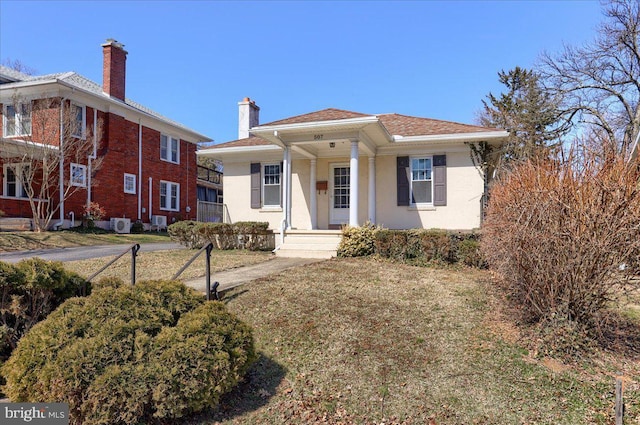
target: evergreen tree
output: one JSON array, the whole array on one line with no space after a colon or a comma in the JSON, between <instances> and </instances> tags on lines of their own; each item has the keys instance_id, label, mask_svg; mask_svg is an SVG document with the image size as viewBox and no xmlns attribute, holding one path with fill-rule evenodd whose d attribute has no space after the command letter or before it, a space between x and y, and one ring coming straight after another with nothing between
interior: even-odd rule
<instances>
[{"instance_id":1,"label":"evergreen tree","mask_svg":"<svg viewBox=\"0 0 640 425\"><path fill-rule=\"evenodd\" d=\"M515 162L533 158L539 159L548 157L550 152L558 145L560 137L567 130L566 126L560 125L559 118L558 102L548 94L540 84L538 75L533 71L517 67L507 72L503 71L498 73L499 80L505 87L507 91L497 96L491 93L483 101L483 108L479 117L480 124L490 127L502 128L509 132L509 139L499 151L494 159L494 167L498 169L507 168Z\"/></svg>"}]
</instances>

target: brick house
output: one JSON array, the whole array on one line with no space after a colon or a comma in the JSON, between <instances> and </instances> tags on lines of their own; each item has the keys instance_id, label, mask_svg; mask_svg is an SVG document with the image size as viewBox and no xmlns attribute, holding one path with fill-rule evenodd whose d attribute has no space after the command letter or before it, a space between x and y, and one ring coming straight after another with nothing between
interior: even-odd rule
<instances>
[{"instance_id":1,"label":"brick house","mask_svg":"<svg viewBox=\"0 0 640 425\"><path fill-rule=\"evenodd\" d=\"M196 187L197 177L196 151L198 142L210 142L210 138L165 117L125 97L126 65L127 53L119 42L109 39L103 46L103 82L101 86L74 72L34 76L28 75L0 66L0 106L2 111L0 149L0 169L2 181L0 188L0 208L7 217L32 217L31 209L21 176L22 167L26 167L21 149L28 144L46 149L57 149L63 152L63 114L70 114L77 127L73 137L86 140L86 151L76 155L72 161L64 154L59 154L57 195L43 201L58 209L50 227L65 228L77 223L89 202L96 202L106 210L106 216L100 225L107 228L112 218L123 218L144 223L161 222L165 216L167 224L180 219L195 219L197 199ZM45 112L35 106L47 100L47 112L52 117L59 116L56 137L44 137L36 124ZM74 190L72 195L63 195L72 185Z\"/></svg>"}]
</instances>

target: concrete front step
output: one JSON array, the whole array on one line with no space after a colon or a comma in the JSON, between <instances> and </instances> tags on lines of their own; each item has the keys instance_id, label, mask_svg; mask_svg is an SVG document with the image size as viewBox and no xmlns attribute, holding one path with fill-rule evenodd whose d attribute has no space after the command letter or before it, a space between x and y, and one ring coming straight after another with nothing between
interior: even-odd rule
<instances>
[{"instance_id":1,"label":"concrete front step","mask_svg":"<svg viewBox=\"0 0 640 425\"><path fill-rule=\"evenodd\" d=\"M328 258L335 257L337 252L337 248L341 238L340 232L329 230L302 231L298 230L292 230L285 234L284 244L276 251L276 255L281 257L296 258Z\"/></svg>"},{"instance_id":2,"label":"concrete front step","mask_svg":"<svg viewBox=\"0 0 640 425\"><path fill-rule=\"evenodd\" d=\"M289 249L283 246L276 251L276 256L286 258L321 258L328 259L336 256L337 254L336 250L331 251L327 250L311 250Z\"/></svg>"}]
</instances>

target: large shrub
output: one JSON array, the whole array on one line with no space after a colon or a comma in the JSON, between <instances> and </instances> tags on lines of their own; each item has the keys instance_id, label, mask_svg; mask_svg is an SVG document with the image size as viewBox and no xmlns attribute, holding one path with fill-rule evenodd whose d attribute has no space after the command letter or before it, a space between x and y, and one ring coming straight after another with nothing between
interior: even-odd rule
<instances>
[{"instance_id":1,"label":"large shrub","mask_svg":"<svg viewBox=\"0 0 640 425\"><path fill-rule=\"evenodd\" d=\"M587 329L597 324L602 312L621 292L624 287L632 284L631 276L634 272L630 266L636 264L640 251L640 171L620 158L601 159L587 153L579 158L572 154L564 161L529 162L518 167L493 188L483 231L482 250L491 267L500 272L529 319L551 323L568 321L585 325Z\"/></svg>"},{"instance_id":2,"label":"large shrub","mask_svg":"<svg viewBox=\"0 0 640 425\"><path fill-rule=\"evenodd\" d=\"M24 336L14 353L1 369L7 380L6 393L12 401L64 402L69 404L72 424L133 424L165 421L216 406L221 395L231 390L243 376L255 357L251 329L227 311L224 303L206 302L200 294L176 281L147 281L131 286L107 282L88 297L70 299Z\"/></svg>"},{"instance_id":3,"label":"large shrub","mask_svg":"<svg viewBox=\"0 0 640 425\"><path fill-rule=\"evenodd\" d=\"M21 261L15 264L0 262L0 361L6 359L16 346L19 339L37 323L45 318L64 301L68 298L90 292L90 284L77 274L66 270L61 262L51 262L36 258Z\"/></svg>"}]
</instances>

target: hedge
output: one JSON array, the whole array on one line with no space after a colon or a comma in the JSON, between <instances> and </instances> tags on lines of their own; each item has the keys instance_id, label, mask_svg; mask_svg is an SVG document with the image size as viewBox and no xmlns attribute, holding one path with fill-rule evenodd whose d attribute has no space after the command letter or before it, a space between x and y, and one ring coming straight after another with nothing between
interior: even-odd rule
<instances>
[{"instance_id":1,"label":"hedge","mask_svg":"<svg viewBox=\"0 0 640 425\"><path fill-rule=\"evenodd\" d=\"M367 224L361 227L344 226L342 232L342 238L338 250L338 256L349 257L372 255L378 255L382 257L415 264L438 262L436 263L452 264L459 263L474 267L485 267L485 263L480 253L479 242L479 235L475 233L468 233L431 229L391 230Z\"/></svg>"},{"instance_id":2,"label":"hedge","mask_svg":"<svg viewBox=\"0 0 640 425\"><path fill-rule=\"evenodd\" d=\"M69 403L71 424L117 424L162 423L217 406L221 395L231 390L242 378L256 357L251 329L226 310L225 304L216 301L206 302L200 294L177 281L145 281L133 286L107 281L88 297L70 299L24 336L17 348L1 370L7 381L6 393L13 402L37 401Z\"/></svg>"},{"instance_id":3,"label":"hedge","mask_svg":"<svg viewBox=\"0 0 640 425\"><path fill-rule=\"evenodd\" d=\"M261 250L270 250L275 248L275 241L273 232L268 229L269 224L266 222L237 222L233 224L225 223L206 223L191 221L181 221L168 226L168 232L171 238L175 241L190 248L200 248L209 242L213 243L214 248L223 250L236 249Z\"/></svg>"}]
</instances>

